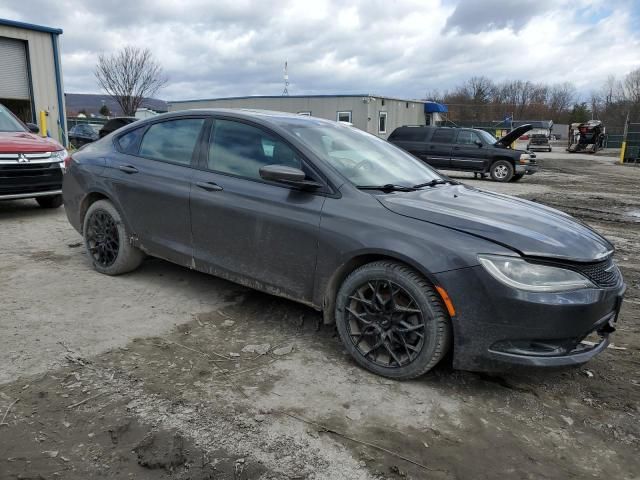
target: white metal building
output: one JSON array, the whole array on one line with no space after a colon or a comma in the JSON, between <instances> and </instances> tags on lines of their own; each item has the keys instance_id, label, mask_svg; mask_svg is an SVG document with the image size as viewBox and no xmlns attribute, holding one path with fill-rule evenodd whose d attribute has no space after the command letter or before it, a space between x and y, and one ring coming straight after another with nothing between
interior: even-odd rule
<instances>
[{"instance_id":1,"label":"white metal building","mask_svg":"<svg viewBox=\"0 0 640 480\"><path fill-rule=\"evenodd\" d=\"M352 94L348 95L254 96L178 101L168 102L169 111L173 111L202 108L238 108L272 110L308 115L338 121L350 122L356 127L386 139L395 128L405 125L424 125L429 117L426 107L426 103L433 103L423 101L402 99L366 94Z\"/></svg>"},{"instance_id":2,"label":"white metal building","mask_svg":"<svg viewBox=\"0 0 640 480\"><path fill-rule=\"evenodd\" d=\"M47 27L9 20L0 18L0 102L8 108L24 121L37 123L42 131L41 112L45 112L47 130L46 134L66 145L65 110L59 46L59 37L62 33L61 29Z\"/></svg>"}]
</instances>

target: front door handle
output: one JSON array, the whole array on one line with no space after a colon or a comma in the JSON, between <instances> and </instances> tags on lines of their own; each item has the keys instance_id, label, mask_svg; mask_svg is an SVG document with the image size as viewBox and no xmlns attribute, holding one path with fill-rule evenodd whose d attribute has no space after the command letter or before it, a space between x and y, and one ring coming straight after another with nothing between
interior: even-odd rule
<instances>
[{"instance_id":1,"label":"front door handle","mask_svg":"<svg viewBox=\"0 0 640 480\"><path fill-rule=\"evenodd\" d=\"M198 182L197 181L196 186L207 191L222 191L223 189L222 187L213 182Z\"/></svg>"},{"instance_id":2,"label":"front door handle","mask_svg":"<svg viewBox=\"0 0 640 480\"><path fill-rule=\"evenodd\" d=\"M138 169L136 167L129 165L122 165L118 168L122 171L128 174L131 174L138 173Z\"/></svg>"}]
</instances>

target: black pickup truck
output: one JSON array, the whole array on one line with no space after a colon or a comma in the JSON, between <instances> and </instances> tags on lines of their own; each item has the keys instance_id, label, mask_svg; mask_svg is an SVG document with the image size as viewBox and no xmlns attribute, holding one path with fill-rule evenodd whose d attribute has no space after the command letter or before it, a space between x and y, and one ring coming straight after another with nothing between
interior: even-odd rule
<instances>
[{"instance_id":1,"label":"black pickup truck","mask_svg":"<svg viewBox=\"0 0 640 480\"><path fill-rule=\"evenodd\" d=\"M400 147L437 169L467 171L482 175L489 174L494 181L502 182L517 181L526 175L535 173L538 169L534 153L513 149L509 146L522 135L532 129L530 124L520 126L498 140L486 131L476 129L426 126L405 126L395 129L387 140Z\"/></svg>"}]
</instances>

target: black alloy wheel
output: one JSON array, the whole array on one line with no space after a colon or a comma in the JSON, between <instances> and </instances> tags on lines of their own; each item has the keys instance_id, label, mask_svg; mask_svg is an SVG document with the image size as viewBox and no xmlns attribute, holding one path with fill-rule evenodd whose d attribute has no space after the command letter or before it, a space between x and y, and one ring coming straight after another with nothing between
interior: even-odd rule
<instances>
[{"instance_id":1,"label":"black alloy wheel","mask_svg":"<svg viewBox=\"0 0 640 480\"><path fill-rule=\"evenodd\" d=\"M435 366L444 356L450 348L452 339L451 320L436 289L426 278L407 265L390 260L379 260L361 266L349 274L340 287L336 297L335 317L338 333L345 348L359 365L379 375L401 380L419 377Z\"/></svg>"},{"instance_id":2,"label":"black alloy wheel","mask_svg":"<svg viewBox=\"0 0 640 480\"><path fill-rule=\"evenodd\" d=\"M349 301L345 309L348 313L346 325L349 336L355 348L364 358L378 366L389 368L395 368L407 366L415 360L423 347L426 331L424 315L411 294L394 282L384 279L367 281L355 289L349 296Z\"/></svg>"},{"instance_id":3,"label":"black alloy wheel","mask_svg":"<svg viewBox=\"0 0 640 480\"><path fill-rule=\"evenodd\" d=\"M94 262L102 267L110 267L117 259L120 247L120 241L116 222L106 210L97 209L91 213L87 221L86 239L89 251Z\"/></svg>"}]
</instances>

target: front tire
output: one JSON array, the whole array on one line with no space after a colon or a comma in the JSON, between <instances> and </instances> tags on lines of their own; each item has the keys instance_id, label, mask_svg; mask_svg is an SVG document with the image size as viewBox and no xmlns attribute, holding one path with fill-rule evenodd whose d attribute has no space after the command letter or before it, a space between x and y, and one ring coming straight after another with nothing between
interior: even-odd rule
<instances>
[{"instance_id":1,"label":"front tire","mask_svg":"<svg viewBox=\"0 0 640 480\"><path fill-rule=\"evenodd\" d=\"M92 204L88 209L83 222L83 231L85 247L94 267L98 272L109 275L117 275L129 272L136 269L142 262L144 258L144 253L132 245L120 214L112 203L107 200L99 200Z\"/></svg>"},{"instance_id":2,"label":"front tire","mask_svg":"<svg viewBox=\"0 0 640 480\"><path fill-rule=\"evenodd\" d=\"M337 295L335 316L338 330L342 343L358 364L379 375L400 380L411 379L422 375L435 366L446 355L451 343L451 330L450 319L438 294L425 278L412 269L402 264L390 261L379 261L362 266L350 274L342 284Z\"/></svg>"},{"instance_id":3,"label":"front tire","mask_svg":"<svg viewBox=\"0 0 640 480\"><path fill-rule=\"evenodd\" d=\"M509 182L512 178L514 174L514 167L509 161L505 160L498 160L493 163L490 168L490 173L491 177L494 181L501 182Z\"/></svg>"},{"instance_id":4,"label":"front tire","mask_svg":"<svg viewBox=\"0 0 640 480\"><path fill-rule=\"evenodd\" d=\"M47 196L36 197L36 201L41 208L45 208L49 209L58 208L63 204L63 195L51 195Z\"/></svg>"}]
</instances>

